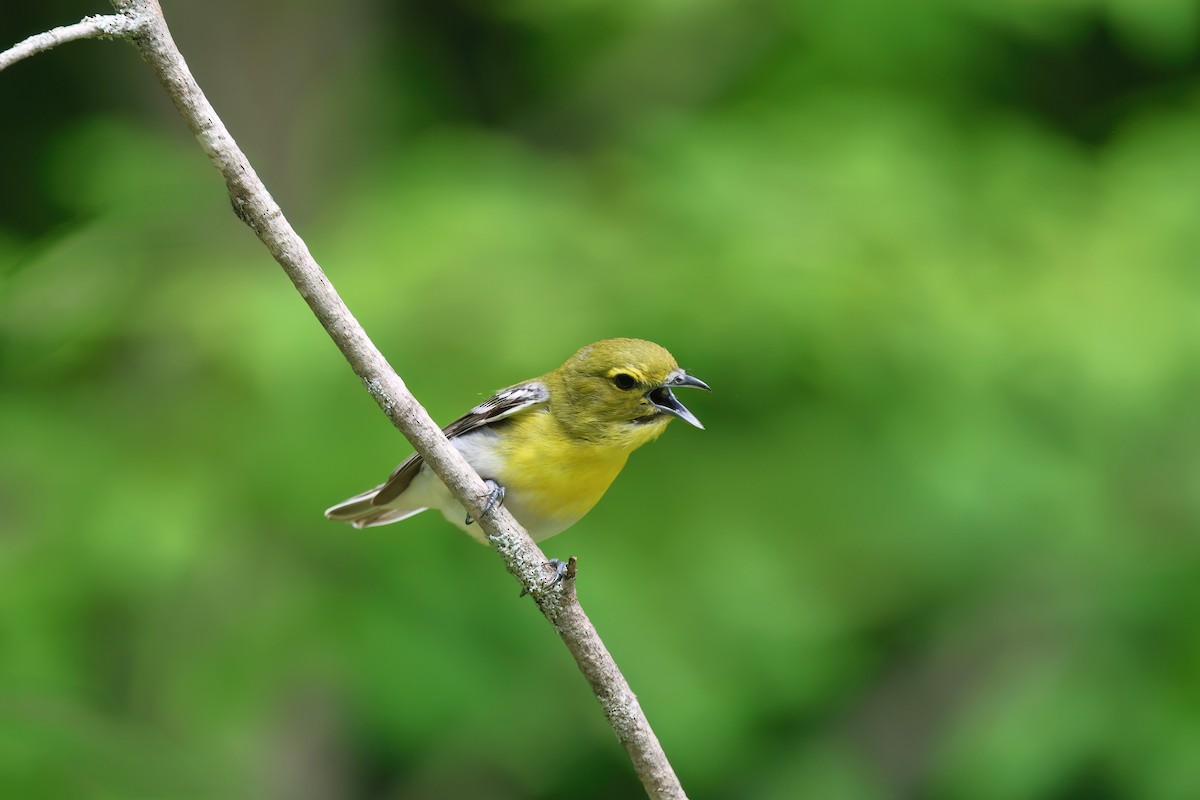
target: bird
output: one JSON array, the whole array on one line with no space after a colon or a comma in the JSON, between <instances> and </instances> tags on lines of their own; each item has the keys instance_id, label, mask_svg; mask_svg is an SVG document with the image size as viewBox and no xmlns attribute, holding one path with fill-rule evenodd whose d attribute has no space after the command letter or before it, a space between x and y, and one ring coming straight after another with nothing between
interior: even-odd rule
<instances>
[{"instance_id":1,"label":"bird","mask_svg":"<svg viewBox=\"0 0 1200 800\"><path fill-rule=\"evenodd\" d=\"M485 481L491 491L484 513L502 502L536 542L560 533L581 519L602 497L636 449L659 437L672 419L680 419L701 430L704 425L675 397L674 388L696 388L712 392L708 384L682 370L668 350L646 339L611 338L584 346L557 368L541 376L500 390L443 429L443 433ZM398 465L384 483L326 509L325 517L363 528L395 523L431 509L439 510L448 521L484 544L488 541L462 506L416 452Z\"/></svg>"}]
</instances>

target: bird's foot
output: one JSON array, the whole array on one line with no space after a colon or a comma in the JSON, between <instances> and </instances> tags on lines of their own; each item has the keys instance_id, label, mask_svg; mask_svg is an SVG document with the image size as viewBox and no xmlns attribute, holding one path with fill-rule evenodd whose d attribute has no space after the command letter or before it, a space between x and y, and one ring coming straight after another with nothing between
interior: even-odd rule
<instances>
[{"instance_id":1,"label":"bird's foot","mask_svg":"<svg viewBox=\"0 0 1200 800\"><path fill-rule=\"evenodd\" d=\"M574 557L567 561L563 561L556 558L552 558L543 565L554 569L554 577L543 585L540 590L543 591L550 589L559 583L565 578L569 579L574 577ZM530 593L527 588L523 588L518 597L522 597Z\"/></svg>"},{"instance_id":2,"label":"bird's foot","mask_svg":"<svg viewBox=\"0 0 1200 800\"><path fill-rule=\"evenodd\" d=\"M506 491L505 487L491 479L486 479L485 483L489 488L489 492L488 499L482 511L481 516L486 514L494 508L502 505ZM476 521L469 513L465 519L465 525L471 525Z\"/></svg>"}]
</instances>

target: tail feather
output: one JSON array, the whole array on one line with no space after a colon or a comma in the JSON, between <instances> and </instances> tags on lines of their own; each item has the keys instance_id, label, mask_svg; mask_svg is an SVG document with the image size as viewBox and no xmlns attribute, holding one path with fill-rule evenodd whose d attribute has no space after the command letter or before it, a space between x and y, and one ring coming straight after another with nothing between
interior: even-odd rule
<instances>
[{"instance_id":1,"label":"tail feather","mask_svg":"<svg viewBox=\"0 0 1200 800\"><path fill-rule=\"evenodd\" d=\"M324 513L330 520L348 522L359 529L397 522L427 510L423 507L412 509L397 509L373 505L372 501L382 487L376 488L350 498L329 508Z\"/></svg>"}]
</instances>

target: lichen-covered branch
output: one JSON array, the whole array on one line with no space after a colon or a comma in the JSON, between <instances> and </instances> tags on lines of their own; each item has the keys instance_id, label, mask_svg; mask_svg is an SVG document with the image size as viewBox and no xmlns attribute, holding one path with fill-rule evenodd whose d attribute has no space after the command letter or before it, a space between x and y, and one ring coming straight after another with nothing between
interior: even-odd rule
<instances>
[{"instance_id":1,"label":"lichen-covered branch","mask_svg":"<svg viewBox=\"0 0 1200 800\"><path fill-rule=\"evenodd\" d=\"M123 37L131 41L162 83L188 127L225 181L235 213L255 232L293 283L380 407L480 524L508 569L530 594L569 649L592 688L650 797L675 799L686 797L636 698L576 598L572 579L547 588L544 554L503 506L481 514L489 490L440 430L364 332L286 218L202 92L173 41L157 0L110 0L118 15L88 18L79 23L33 37L0 55L0 67L74 39Z\"/></svg>"},{"instance_id":2,"label":"lichen-covered branch","mask_svg":"<svg viewBox=\"0 0 1200 800\"><path fill-rule=\"evenodd\" d=\"M130 26L129 18L120 14L103 16L89 16L72 25L58 27L29 37L16 45L0 53L0 71L25 58L72 41L97 38L106 39L119 38L128 35Z\"/></svg>"}]
</instances>

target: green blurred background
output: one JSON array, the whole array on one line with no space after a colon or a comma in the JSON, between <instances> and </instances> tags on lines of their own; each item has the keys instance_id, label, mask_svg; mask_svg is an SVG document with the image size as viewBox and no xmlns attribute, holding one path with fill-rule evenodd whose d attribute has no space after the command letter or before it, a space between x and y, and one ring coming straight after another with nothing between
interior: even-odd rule
<instances>
[{"instance_id":1,"label":"green blurred background","mask_svg":"<svg viewBox=\"0 0 1200 800\"><path fill-rule=\"evenodd\" d=\"M581 558L580 597L628 677L693 798L1151 799L1200 798L1200 271L1200 3L1181 0L977 0L782 2L769 0L452 2L164 0L168 19L202 86L366 329L435 417L446 423L493 389L542 372L595 338L633 335L661 342L716 392L688 397L707 432L677 426L637 456L595 511L546 550ZM379 481L408 451L264 249L230 212L223 187L133 49L84 41L22 63L0 75L4 191L0 195L0 796L16 798L636 798L640 787L570 657L494 556L432 515L360 533L322 519L324 507ZM47 0L5 8L0 44L109 8L101 0Z\"/></svg>"}]
</instances>

